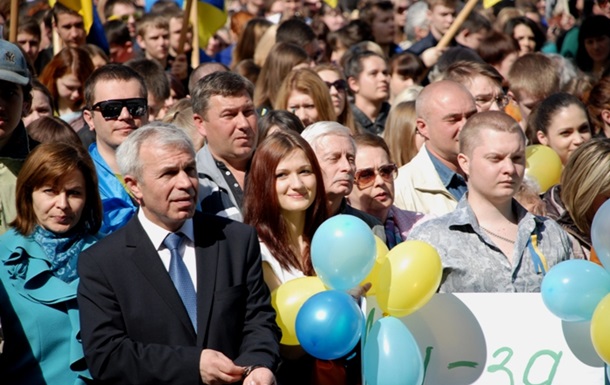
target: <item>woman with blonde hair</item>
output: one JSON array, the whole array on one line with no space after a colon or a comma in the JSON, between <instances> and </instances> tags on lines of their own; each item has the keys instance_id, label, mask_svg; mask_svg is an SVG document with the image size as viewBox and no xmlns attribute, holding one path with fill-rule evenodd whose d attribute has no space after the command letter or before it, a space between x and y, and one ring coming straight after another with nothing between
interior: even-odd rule
<instances>
[{"instance_id":1,"label":"woman with blonde hair","mask_svg":"<svg viewBox=\"0 0 610 385\"><path fill-rule=\"evenodd\" d=\"M273 46L262 67L257 81L254 94L254 103L261 116L273 108L274 95L280 87L284 79L289 72L296 68L309 67L310 61L306 51L302 48L294 44L288 43L278 43Z\"/></svg>"},{"instance_id":2,"label":"woman with blonde hair","mask_svg":"<svg viewBox=\"0 0 610 385\"><path fill-rule=\"evenodd\" d=\"M392 107L388 116L385 129L382 135L389 147L391 158L399 168L408 163L417 153L425 141L424 137L419 134L416 127L416 122L415 101L408 101L402 102Z\"/></svg>"},{"instance_id":3,"label":"woman with blonde hair","mask_svg":"<svg viewBox=\"0 0 610 385\"><path fill-rule=\"evenodd\" d=\"M341 70L336 65L330 64L322 64L313 68L328 87L332 102L334 111L337 116L337 122L349 128L352 134L356 134L358 132L351 108L349 106L347 91L348 87L347 82Z\"/></svg>"},{"instance_id":4,"label":"woman with blonde hair","mask_svg":"<svg viewBox=\"0 0 610 385\"><path fill-rule=\"evenodd\" d=\"M306 127L311 124L321 121L337 121L329 91L327 86L317 74L312 69L297 69L289 73L282 84L277 94L274 105L276 109L289 111L298 116Z\"/></svg>"},{"instance_id":5,"label":"woman with blonde hair","mask_svg":"<svg viewBox=\"0 0 610 385\"><path fill-rule=\"evenodd\" d=\"M590 259L592 246L591 239L591 225L596 212L604 202L610 198L610 143L610 139L592 139L576 149L569 159L563 171L560 185L553 186L544 196L547 210L547 216L557 221L573 240L574 252L577 257Z\"/></svg>"}]
</instances>

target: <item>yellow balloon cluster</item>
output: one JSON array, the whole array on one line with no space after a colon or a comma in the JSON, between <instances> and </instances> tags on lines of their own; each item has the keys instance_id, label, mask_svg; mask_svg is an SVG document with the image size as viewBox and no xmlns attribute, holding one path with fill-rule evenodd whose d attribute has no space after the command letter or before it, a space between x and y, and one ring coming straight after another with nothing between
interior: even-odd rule
<instances>
[{"instance_id":1,"label":"yellow balloon cluster","mask_svg":"<svg viewBox=\"0 0 610 385\"><path fill-rule=\"evenodd\" d=\"M296 335L296 320L298 312L306 301L315 294L319 293L327 289L318 277L301 277L284 283L271 293L271 301L272 305L276 311L276 322L282 332L282 338L280 342L285 345L300 345Z\"/></svg>"},{"instance_id":2,"label":"yellow balloon cluster","mask_svg":"<svg viewBox=\"0 0 610 385\"><path fill-rule=\"evenodd\" d=\"M603 361L610 365L610 293L598 304L591 320L591 336L594 348Z\"/></svg>"},{"instance_id":3,"label":"yellow balloon cluster","mask_svg":"<svg viewBox=\"0 0 610 385\"><path fill-rule=\"evenodd\" d=\"M440 257L435 249L430 245L422 241L405 241L390 250L382 264L377 277L377 297L380 308L387 314L398 317L402 317L414 312L426 304L438 289L442 276L442 265Z\"/></svg>"},{"instance_id":4,"label":"yellow balloon cluster","mask_svg":"<svg viewBox=\"0 0 610 385\"><path fill-rule=\"evenodd\" d=\"M554 150L547 146L541 145L531 145L526 148L526 175L527 175L535 179L539 185L542 193L544 192L554 185L559 183L563 168L560 157Z\"/></svg>"}]
</instances>

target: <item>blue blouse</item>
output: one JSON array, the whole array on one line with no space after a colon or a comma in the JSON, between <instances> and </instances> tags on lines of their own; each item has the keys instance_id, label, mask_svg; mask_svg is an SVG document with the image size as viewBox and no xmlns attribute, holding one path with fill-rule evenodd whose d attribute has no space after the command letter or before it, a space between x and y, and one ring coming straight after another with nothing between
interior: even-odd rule
<instances>
[{"instance_id":1,"label":"blue blouse","mask_svg":"<svg viewBox=\"0 0 610 385\"><path fill-rule=\"evenodd\" d=\"M2 325L4 337L3 352L0 356L0 369L3 384L84 384L83 379L91 379L87 370L79 334L80 326L76 298L78 279L67 283L53 275L51 271L51 263L40 246L30 237L25 237L12 229L0 237L0 321ZM93 236L86 236L83 249L87 248L98 240Z\"/></svg>"}]
</instances>

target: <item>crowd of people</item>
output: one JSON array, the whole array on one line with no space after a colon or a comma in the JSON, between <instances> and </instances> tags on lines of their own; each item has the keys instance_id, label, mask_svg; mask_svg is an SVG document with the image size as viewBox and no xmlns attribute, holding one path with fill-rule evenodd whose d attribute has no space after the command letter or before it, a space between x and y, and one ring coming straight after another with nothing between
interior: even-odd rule
<instances>
[{"instance_id":1,"label":"crowd of people","mask_svg":"<svg viewBox=\"0 0 610 385\"><path fill-rule=\"evenodd\" d=\"M94 3L104 27L106 46L93 37L80 14L58 2L51 9L46 1L20 1L16 43L0 40L0 321L2 328L0 379L7 384L286 384L360 384L359 349L330 363L313 358L299 347L283 345L269 293L290 280L315 275L309 248L316 230L326 219L339 214L359 217L389 249L406 240L424 240L438 251L444 268L439 292L539 292L545 272L561 261L578 258L597 262L590 235L594 214L610 196L610 66L610 4L603 0L568 1L502 0L488 8L476 7L459 27L448 47L438 45L464 4L457 0L338 0L227 0L228 20L202 47L196 47L196 32L184 12L173 0L159 0L148 10L142 0L99 0ZM559 183L545 191L526 172L526 146L548 146L564 166ZM1 4L0 15L6 39L10 30L8 1ZM371 286L366 283L350 291L357 301Z\"/></svg>"}]
</instances>

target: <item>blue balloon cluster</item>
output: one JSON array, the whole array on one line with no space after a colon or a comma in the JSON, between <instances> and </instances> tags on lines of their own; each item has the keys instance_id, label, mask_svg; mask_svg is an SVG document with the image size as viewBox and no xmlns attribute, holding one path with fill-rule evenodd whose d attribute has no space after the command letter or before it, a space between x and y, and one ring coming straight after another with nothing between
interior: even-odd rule
<instances>
[{"instance_id":1,"label":"blue balloon cluster","mask_svg":"<svg viewBox=\"0 0 610 385\"><path fill-rule=\"evenodd\" d=\"M355 300L345 292L331 290L316 294L307 300L299 311L296 320L296 334L300 344L305 351L314 357L325 360L333 360L346 355L355 347L361 336L364 324L364 317Z\"/></svg>"},{"instance_id":2,"label":"blue balloon cluster","mask_svg":"<svg viewBox=\"0 0 610 385\"><path fill-rule=\"evenodd\" d=\"M610 274L601 266L585 260L569 260L560 263L551 268L542 281L541 291L543 302L550 311L562 320L570 322L590 321L594 311L600 302L610 291Z\"/></svg>"},{"instance_id":3,"label":"blue balloon cluster","mask_svg":"<svg viewBox=\"0 0 610 385\"><path fill-rule=\"evenodd\" d=\"M338 290L349 290L360 284L366 277L373 267L376 256L376 245L374 236L368 225L360 219L351 215L337 215L326 220L315 232L311 245L311 253L312 263L317 275L327 287Z\"/></svg>"}]
</instances>

